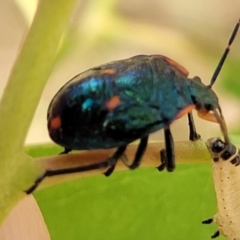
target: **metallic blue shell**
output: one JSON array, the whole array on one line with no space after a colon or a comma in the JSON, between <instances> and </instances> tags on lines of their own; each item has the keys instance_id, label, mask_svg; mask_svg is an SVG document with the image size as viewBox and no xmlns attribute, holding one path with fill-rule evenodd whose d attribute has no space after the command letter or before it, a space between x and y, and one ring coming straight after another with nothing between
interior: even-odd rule
<instances>
[{"instance_id":1,"label":"metallic blue shell","mask_svg":"<svg viewBox=\"0 0 240 240\"><path fill-rule=\"evenodd\" d=\"M148 135L171 124L183 109L192 104L211 104L217 107L219 103L214 92L210 89L206 91L207 87L203 84L197 78L189 79L177 68L167 61L165 57L160 55L139 55L128 59L112 62L90 69L76 76L63 86L57 93L50 104L48 111L48 128L51 139L60 145L72 149L97 149L118 147L129 143L137 139ZM115 108L109 109L107 103L116 96L121 101ZM51 124L53 119L57 117L61 120L61 125L54 129Z\"/></svg>"}]
</instances>

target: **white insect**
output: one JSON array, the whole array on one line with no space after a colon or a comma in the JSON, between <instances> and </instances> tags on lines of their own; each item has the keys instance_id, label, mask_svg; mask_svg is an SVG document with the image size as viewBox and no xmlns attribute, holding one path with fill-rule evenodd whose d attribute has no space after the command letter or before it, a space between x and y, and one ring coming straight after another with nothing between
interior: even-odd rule
<instances>
[{"instance_id":1,"label":"white insect","mask_svg":"<svg viewBox=\"0 0 240 240\"><path fill-rule=\"evenodd\" d=\"M238 148L231 144L225 144L221 139L217 138L210 138L206 143L208 149L212 158L212 165L214 185L215 190L217 199L217 207L218 211L213 218L203 221L203 223L208 223L215 222L218 226L218 231L214 233L211 237L212 238L218 237L220 233L227 237L228 240L240 240L240 156Z\"/></svg>"}]
</instances>

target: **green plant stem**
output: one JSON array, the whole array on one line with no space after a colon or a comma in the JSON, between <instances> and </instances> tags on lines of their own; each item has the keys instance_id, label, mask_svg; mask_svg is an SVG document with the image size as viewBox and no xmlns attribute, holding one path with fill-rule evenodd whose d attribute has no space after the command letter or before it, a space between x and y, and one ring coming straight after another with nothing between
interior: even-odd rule
<instances>
[{"instance_id":1,"label":"green plant stem","mask_svg":"<svg viewBox=\"0 0 240 240\"><path fill-rule=\"evenodd\" d=\"M0 174L1 172L0 185L1 190L0 199L0 224L11 208L18 200L24 196L23 190L34 178L39 170L34 161L23 152L24 141L38 103L45 85L52 69L62 36L66 30L71 18L74 8L76 0L41 0L39 4L32 24L23 44L16 62L13 68L6 88L0 104Z\"/></svg>"}]
</instances>

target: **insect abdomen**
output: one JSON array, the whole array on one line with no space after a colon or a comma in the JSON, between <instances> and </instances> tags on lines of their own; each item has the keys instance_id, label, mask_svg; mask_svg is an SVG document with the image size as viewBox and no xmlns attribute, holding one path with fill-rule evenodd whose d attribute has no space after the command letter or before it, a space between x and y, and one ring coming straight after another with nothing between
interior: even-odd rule
<instances>
[{"instance_id":1,"label":"insect abdomen","mask_svg":"<svg viewBox=\"0 0 240 240\"><path fill-rule=\"evenodd\" d=\"M218 226L221 233L226 236L228 240L240 240L240 164L239 160L240 158L239 149L231 144L229 144L224 150L217 153L211 150L210 148L210 152L213 158L212 165L214 186L216 194L218 212L213 218L214 222L216 222Z\"/></svg>"},{"instance_id":2,"label":"insect abdomen","mask_svg":"<svg viewBox=\"0 0 240 240\"><path fill-rule=\"evenodd\" d=\"M215 220L219 227L220 232L224 235L228 237L228 239L234 240L240 240L240 165L236 166L229 161L224 161L220 160L219 162L213 162L212 169L213 167L213 175L214 185L216 193L217 199L218 212L215 216Z\"/></svg>"}]
</instances>

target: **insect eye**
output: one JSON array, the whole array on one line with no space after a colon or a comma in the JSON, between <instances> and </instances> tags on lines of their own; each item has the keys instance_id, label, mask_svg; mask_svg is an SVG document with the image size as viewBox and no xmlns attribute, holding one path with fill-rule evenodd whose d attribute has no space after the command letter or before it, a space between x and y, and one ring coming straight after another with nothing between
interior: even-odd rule
<instances>
[{"instance_id":1,"label":"insect eye","mask_svg":"<svg viewBox=\"0 0 240 240\"><path fill-rule=\"evenodd\" d=\"M212 146L212 150L214 153L218 153L222 151L225 147L226 146L225 143L220 140L218 140L214 142Z\"/></svg>"},{"instance_id":2,"label":"insect eye","mask_svg":"<svg viewBox=\"0 0 240 240\"><path fill-rule=\"evenodd\" d=\"M209 111L213 109L212 105L210 104L206 104L204 105L205 109Z\"/></svg>"},{"instance_id":3,"label":"insect eye","mask_svg":"<svg viewBox=\"0 0 240 240\"><path fill-rule=\"evenodd\" d=\"M196 105L197 104L197 100L196 97L191 95L192 102Z\"/></svg>"}]
</instances>

